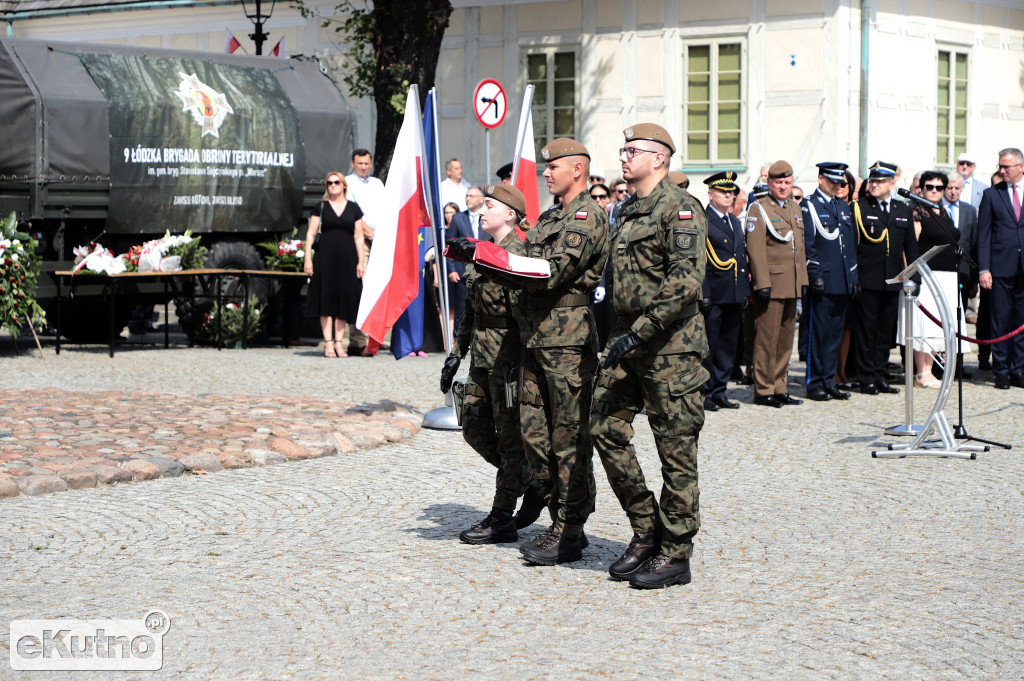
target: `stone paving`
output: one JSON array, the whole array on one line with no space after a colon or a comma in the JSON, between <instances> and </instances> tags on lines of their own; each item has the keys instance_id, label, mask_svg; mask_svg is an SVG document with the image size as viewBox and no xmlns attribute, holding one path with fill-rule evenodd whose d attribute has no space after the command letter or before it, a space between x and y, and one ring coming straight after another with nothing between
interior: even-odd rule
<instances>
[{"instance_id":1,"label":"stone paving","mask_svg":"<svg viewBox=\"0 0 1024 681\"><path fill-rule=\"evenodd\" d=\"M598 465L598 503L586 530L592 542L583 560L568 567L525 566L514 546L469 546L458 543L456 533L487 513L494 474L455 433L427 430L392 444L277 465L8 499L0 502L1 649L6 645L9 620L32 618L134 618L155 607L170 615L162 672L13 672L0 660L1 679L635 679L643 676L704 679L1018 679L1024 677L1024 583L1021 558L1024 505L1022 390L998 391L978 382L965 384L965 423L973 434L1010 443L1015 449L981 453L976 461L933 458L871 459L871 450L892 441L881 430L902 420L903 396L855 396L849 401L773 409L752 406L750 389L731 389L742 409L709 414L700 449L702 528L696 542L692 585L644 593L607 579L606 567L624 548L630 531ZM135 394L222 395L225 400L407 404L420 414L443 403L436 387L441 358L323 360L312 350L261 349L241 351L127 349L111 360L99 346L39 356L0 357L6 391L63 391ZM657 456L646 420L638 416L636 445L650 482L657 483ZM934 392L918 391L918 419L923 419ZM956 423L955 400L947 411Z\"/></svg>"}]
</instances>

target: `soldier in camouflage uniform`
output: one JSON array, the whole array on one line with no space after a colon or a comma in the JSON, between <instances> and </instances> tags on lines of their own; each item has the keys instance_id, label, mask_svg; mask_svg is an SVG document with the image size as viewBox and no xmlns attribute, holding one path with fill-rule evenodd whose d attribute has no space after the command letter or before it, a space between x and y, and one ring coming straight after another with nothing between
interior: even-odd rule
<instances>
[{"instance_id":1,"label":"soldier in camouflage uniform","mask_svg":"<svg viewBox=\"0 0 1024 681\"><path fill-rule=\"evenodd\" d=\"M615 281L614 304L619 323L608 342L594 398L591 432L609 481L635 532L625 553L608 569L612 577L642 589L689 583L693 539L699 528L699 497L697 473L697 445L705 414L700 389L710 375L701 363L708 351L703 317L698 312L706 263L707 220L698 200L668 180L668 165L675 148L667 131L654 124L638 124L624 130L626 146L619 151L624 176L638 191L621 208L616 238L611 247ZM662 464L663 486L659 505L648 488L631 441L634 432L631 421L645 406Z\"/></svg>"},{"instance_id":2,"label":"soldier in camouflage uniform","mask_svg":"<svg viewBox=\"0 0 1024 681\"><path fill-rule=\"evenodd\" d=\"M457 335L456 346L442 369L441 390L447 394L461 359L470 351L472 358L462 411L462 429L465 440L489 463L497 469L496 489L491 512L480 522L460 534L460 540L470 544L512 543L518 540L517 530L534 522L545 504L524 454L519 427L518 408L506 406L505 364L518 362L522 352L521 339L512 317L513 295L508 288L480 275L474 265L468 265L466 278L467 294L465 313ZM503 249L523 240L516 226L524 219L526 209L525 199L519 189L504 185L488 185L486 189L480 227ZM513 519L516 501L526 491L522 511Z\"/></svg>"},{"instance_id":3,"label":"soldier in camouflage uniform","mask_svg":"<svg viewBox=\"0 0 1024 681\"><path fill-rule=\"evenodd\" d=\"M549 262L551 277L531 279L489 270L485 274L506 285L522 289L516 313L524 345L520 424L528 459L546 498L553 523L545 532L519 548L528 562L549 565L579 560L587 543L582 528L594 508L596 489L588 424L593 382L597 369L596 327L588 301L601 278L607 257L608 217L587 193L590 158L585 145L567 138L557 138L542 149L548 188L561 202L544 213L523 243L509 248L512 253ZM448 243L462 252L461 258L473 259L471 244L456 238Z\"/></svg>"}]
</instances>

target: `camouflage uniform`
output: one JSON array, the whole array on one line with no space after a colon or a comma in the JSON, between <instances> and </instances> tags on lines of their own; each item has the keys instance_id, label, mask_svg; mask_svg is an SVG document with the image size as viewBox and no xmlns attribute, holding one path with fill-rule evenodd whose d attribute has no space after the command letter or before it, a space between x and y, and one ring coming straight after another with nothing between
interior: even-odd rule
<instances>
[{"instance_id":1,"label":"camouflage uniform","mask_svg":"<svg viewBox=\"0 0 1024 681\"><path fill-rule=\"evenodd\" d=\"M637 534L654 532L659 523L663 530L661 552L671 558L691 558L693 538L699 528L699 493L697 481L697 443L704 420L703 402L699 390L709 376L701 362L708 352L703 316L697 313L705 270L707 222L699 201L664 178L646 198L631 197L620 210L617 237L611 248L616 286L613 293L614 307L620 321L606 344L606 353L632 329L644 343L623 359L617 368L600 370L590 428L610 484ZM663 486L658 509L630 442L634 432L631 421L645 405L662 464Z\"/></svg>"},{"instance_id":2,"label":"camouflage uniform","mask_svg":"<svg viewBox=\"0 0 1024 681\"><path fill-rule=\"evenodd\" d=\"M503 366L506 361L518 362L523 349L511 313L515 293L495 282L480 276L472 264L467 269L467 294L465 314L458 332L456 343L460 358L471 352L471 362L462 414L462 428L465 441L497 470L496 489L492 509L510 513L515 510L516 501L532 480L531 468L525 458L520 434L518 409L505 408L505 387ZM505 249L520 241L513 229L499 245Z\"/></svg>"},{"instance_id":3,"label":"camouflage uniform","mask_svg":"<svg viewBox=\"0 0 1024 681\"><path fill-rule=\"evenodd\" d=\"M587 423L593 383L597 368L597 331L589 303L590 295L600 281L607 258L608 216L584 190L564 207L555 206L541 215L536 226L528 232L524 243L511 245L509 252L550 262L550 279L524 279L489 270L488 274L511 286L525 288L515 312L524 345L520 424L527 457L548 503L555 531L567 537L581 536L584 524L594 509L596 493L592 456L593 451Z\"/></svg>"}]
</instances>

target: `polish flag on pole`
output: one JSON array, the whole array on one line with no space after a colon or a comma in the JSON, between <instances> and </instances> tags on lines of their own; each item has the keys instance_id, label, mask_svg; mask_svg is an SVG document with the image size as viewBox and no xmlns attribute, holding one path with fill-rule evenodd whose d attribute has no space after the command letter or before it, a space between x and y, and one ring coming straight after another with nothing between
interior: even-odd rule
<instances>
[{"instance_id":1,"label":"polish flag on pole","mask_svg":"<svg viewBox=\"0 0 1024 681\"><path fill-rule=\"evenodd\" d=\"M231 54L240 49L243 49L239 40L235 37L230 29L226 29L227 34L226 37L224 52L227 54Z\"/></svg>"},{"instance_id":2,"label":"polish flag on pole","mask_svg":"<svg viewBox=\"0 0 1024 681\"><path fill-rule=\"evenodd\" d=\"M417 85L412 85L407 96L404 119L399 133L386 183L379 224L375 231L373 245L363 282L363 287L356 323L357 327L378 343L383 343L388 331L418 294L420 273L418 240L420 227L431 225L425 197L423 175L424 144Z\"/></svg>"},{"instance_id":3,"label":"polish flag on pole","mask_svg":"<svg viewBox=\"0 0 1024 681\"><path fill-rule=\"evenodd\" d=\"M537 164L534 133L531 108L534 91L534 85L528 85L525 93L517 136L516 148L513 163L513 173L512 177L513 185L523 193L526 203L526 217L531 226L535 225L539 217L540 211L540 205L537 184Z\"/></svg>"},{"instance_id":4,"label":"polish flag on pole","mask_svg":"<svg viewBox=\"0 0 1024 681\"><path fill-rule=\"evenodd\" d=\"M276 57L281 57L284 49L285 38L283 36L277 43L273 49L272 48L271 54Z\"/></svg>"}]
</instances>

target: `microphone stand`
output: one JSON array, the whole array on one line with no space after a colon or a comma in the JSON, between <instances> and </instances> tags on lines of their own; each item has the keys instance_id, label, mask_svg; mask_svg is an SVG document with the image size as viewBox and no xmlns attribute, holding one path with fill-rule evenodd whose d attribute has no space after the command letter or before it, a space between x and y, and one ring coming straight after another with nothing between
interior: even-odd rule
<instances>
[{"instance_id":1,"label":"microphone stand","mask_svg":"<svg viewBox=\"0 0 1024 681\"><path fill-rule=\"evenodd\" d=\"M1010 450L1010 445L969 435L964 423L963 408L963 375L962 326L963 311L961 286L959 281L963 259L972 267L977 268L977 264L973 260L961 247L955 225L953 229L947 226L941 218L945 212L942 208L938 207L939 214L932 213L932 217L946 235L954 249L956 257L957 291L956 323L957 353L955 367L958 390L958 422L953 431L954 438L978 442ZM925 200L921 199L915 203L931 208L935 205ZM943 368L945 372L949 370L948 357ZM915 195L909 195L910 200L919 199Z\"/></svg>"}]
</instances>

